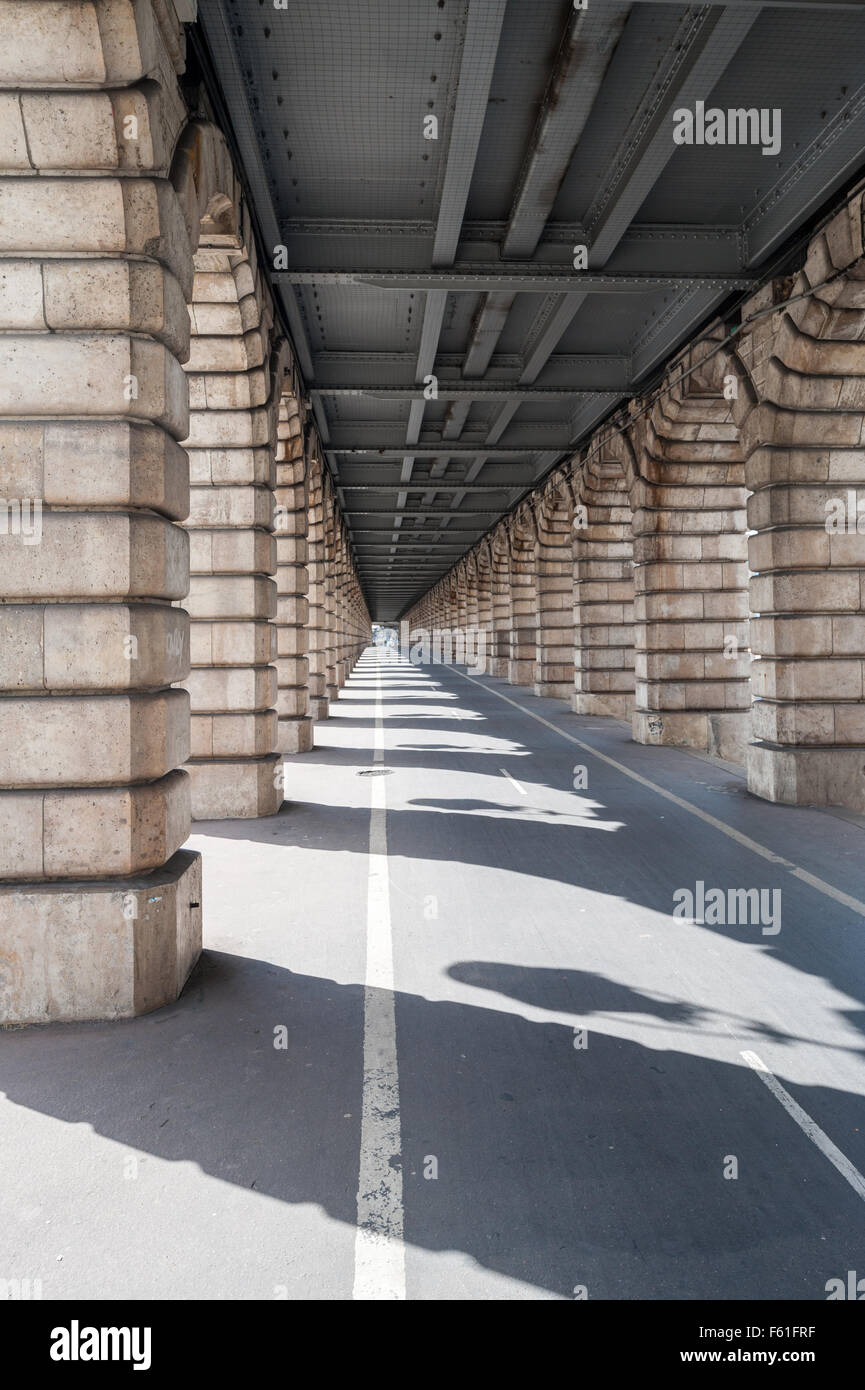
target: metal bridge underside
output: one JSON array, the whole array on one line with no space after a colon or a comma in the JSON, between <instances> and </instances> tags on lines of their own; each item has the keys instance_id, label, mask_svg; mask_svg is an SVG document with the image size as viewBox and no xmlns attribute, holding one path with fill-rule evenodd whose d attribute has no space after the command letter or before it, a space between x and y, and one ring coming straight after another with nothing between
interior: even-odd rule
<instances>
[{"instance_id":1,"label":"metal bridge underside","mask_svg":"<svg viewBox=\"0 0 865 1390\"><path fill-rule=\"evenodd\" d=\"M584 11L566 0L290 0L285 10L247 0L215 0L198 10L256 212L262 242L346 518L370 611L376 620L394 620L613 409L651 383L671 354L718 314L730 319L751 287L788 264L802 231L865 164L865 12L860 5L785 1L689 4L592 0ZM673 112L701 101L722 110L752 108L781 112L783 142L774 156L757 145L676 145ZM578 246L588 247L586 269L573 266Z\"/></svg>"}]
</instances>

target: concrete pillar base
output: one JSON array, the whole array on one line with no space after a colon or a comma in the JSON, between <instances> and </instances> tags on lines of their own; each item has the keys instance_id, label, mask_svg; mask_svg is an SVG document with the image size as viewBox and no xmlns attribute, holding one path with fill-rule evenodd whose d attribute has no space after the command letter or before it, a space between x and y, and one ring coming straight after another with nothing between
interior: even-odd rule
<instances>
[{"instance_id":1,"label":"concrete pillar base","mask_svg":"<svg viewBox=\"0 0 865 1390\"><path fill-rule=\"evenodd\" d=\"M487 665L488 672L492 677L507 680L509 663L507 658L496 657L488 660Z\"/></svg>"},{"instance_id":2,"label":"concrete pillar base","mask_svg":"<svg viewBox=\"0 0 865 1390\"><path fill-rule=\"evenodd\" d=\"M749 711L733 712L699 711L637 711L632 715L632 733L634 741L642 744L681 747L709 753L729 761L744 763L749 733Z\"/></svg>"},{"instance_id":3,"label":"concrete pillar base","mask_svg":"<svg viewBox=\"0 0 865 1390\"><path fill-rule=\"evenodd\" d=\"M279 747L284 754L291 754L311 751L313 747L313 721L311 717L302 717L298 718L279 718Z\"/></svg>"},{"instance_id":4,"label":"concrete pillar base","mask_svg":"<svg viewBox=\"0 0 865 1390\"><path fill-rule=\"evenodd\" d=\"M310 713L311 717L314 722L322 722L328 718L329 710L329 703L326 698L316 697L310 698Z\"/></svg>"},{"instance_id":5,"label":"concrete pillar base","mask_svg":"<svg viewBox=\"0 0 865 1390\"><path fill-rule=\"evenodd\" d=\"M533 686L535 682L535 664L533 660L509 659L506 678L512 685Z\"/></svg>"},{"instance_id":6,"label":"concrete pillar base","mask_svg":"<svg viewBox=\"0 0 865 1390\"><path fill-rule=\"evenodd\" d=\"M163 868L147 875L104 881L48 882L0 886L0 1024L18 1024L117 1019L147 1013L177 999L201 951L201 856L178 850Z\"/></svg>"},{"instance_id":7,"label":"concrete pillar base","mask_svg":"<svg viewBox=\"0 0 865 1390\"><path fill-rule=\"evenodd\" d=\"M559 699L565 701L569 701L573 691L572 681L565 682L534 682L533 693L539 697Z\"/></svg>"},{"instance_id":8,"label":"concrete pillar base","mask_svg":"<svg viewBox=\"0 0 865 1390\"><path fill-rule=\"evenodd\" d=\"M840 806L865 815L865 747L812 747L786 748L753 742L747 749L747 779L749 792L767 800L790 805Z\"/></svg>"},{"instance_id":9,"label":"concrete pillar base","mask_svg":"<svg viewBox=\"0 0 865 1390\"><path fill-rule=\"evenodd\" d=\"M192 783L192 820L243 818L276 815L283 800L281 781L278 774L282 766L282 754L272 753L259 758L250 758L234 761L191 763L186 764Z\"/></svg>"},{"instance_id":10,"label":"concrete pillar base","mask_svg":"<svg viewBox=\"0 0 865 1390\"><path fill-rule=\"evenodd\" d=\"M577 715L611 717L630 721L633 714L633 693L625 692L604 694L573 692L572 711Z\"/></svg>"}]
</instances>

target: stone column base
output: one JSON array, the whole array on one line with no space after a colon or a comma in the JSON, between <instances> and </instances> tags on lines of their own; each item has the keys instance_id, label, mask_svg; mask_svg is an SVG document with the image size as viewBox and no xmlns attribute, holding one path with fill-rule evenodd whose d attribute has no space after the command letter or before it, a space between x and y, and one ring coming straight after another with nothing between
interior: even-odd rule
<instances>
[{"instance_id":1,"label":"stone column base","mask_svg":"<svg viewBox=\"0 0 865 1390\"><path fill-rule=\"evenodd\" d=\"M573 687L571 682L534 682L533 693L539 697L559 699L565 701L569 701L572 693Z\"/></svg>"},{"instance_id":2,"label":"stone column base","mask_svg":"<svg viewBox=\"0 0 865 1390\"><path fill-rule=\"evenodd\" d=\"M611 717L631 721L633 713L634 697L632 693L624 692L612 692L608 694L573 692L571 704L573 712L578 715Z\"/></svg>"},{"instance_id":3,"label":"stone column base","mask_svg":"<svg viewBox=\"0 0 865 1390\"><path fill-rule=\"evenodd\" d=\"M680 747L708 753L729 761L744 763L750 728L748 711L721 712L717 711L651 711L635 710L632 716L632 735L634 740L640 744Z\"/></svg>"},{"instance_id":4,"label":"stone column base","mask_svg":"<svg viewBox=\"0 0 865 1390\"><path fill-rule=\"evenodd\" d=\"M191 762L186 765L192 784L192 820L246 818L276 815L283 800L283 792L277 773L282 764L282 754L274 753L257 758L245 758L238 760Z\"/></svg>"},{"instance_id":5,"label":"stone column base","mask_svg":"<svg viewBox=\"0 0 865 1390\"><path fill-rule=\"evenodd\" d=\"M318 697L311 697L309 702L310 706L310 716L314 722L320 722L326 720L329 714L329 703L326 698Z\"/></svg>"},{"instance_id":6,"label":"stone column base","mask_svg":"<svg viewBox=\"0 0 865 1390\"><path fill-rule=\"evenodd\" d=\"M506 680L508 677L508 668L509 664L507 658L496 657L488 659L487 664L487 668L488 672L492 677Z\"/></svg>"},{"instance_id":7,"label":"stone column base","mask_svg":"<svg viewBox=\"0 0 865 1390\"><path fill-rule=\"evenodd\" d=\"M865 815L865 747L806 747L788 748L753 742L747 749L747 782L749 791L769 801L792 805L840 806Z\"/></svg>"},{"instance_id":8,"label":"stone column base","mask_svg":"<svg viewBox=\"0 0 865 1390\"><path fill-rule=\"evenodd\" d=\"M177 999L201 951L201 855L181 849L160 869L146 875L98 882L86 881L0 885L0 1024L16 1024L118 1019L147 1013Z\"/></svg>"},{"instance_id":9,"label":"stone column base","mask_svg":"<svg viewBox=\"0 0 865 1390\"><path fill-rule=\"evenodd\" d=\"M511 684L525 686L533 686L535 681L535 662L529 659L512 659L508 661L506 678Z\"/></svg>"},{"instance_id":10,"label":"stone column base","mask_svg":"<svg viewBox=\"0 0 865 1390\"><path fill-rule=\"evenodd\" d=\"M295 718L285 717L279 718L279 746L283 754L292 754L310 751L313 747L313 721L311 717L304 716Z\"/></svg>"}]
</instances>

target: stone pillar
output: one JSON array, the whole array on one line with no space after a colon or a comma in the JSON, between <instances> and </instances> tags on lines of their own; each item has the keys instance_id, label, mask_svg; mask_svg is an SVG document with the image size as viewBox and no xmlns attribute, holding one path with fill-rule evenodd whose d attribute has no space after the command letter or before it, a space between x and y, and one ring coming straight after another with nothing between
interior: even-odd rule
<instances>
[{"instance_id":1,"label":"stone pillar","mask_svg":"<svg viewBox=\"0 0 865 1390\"><path fill-rule=\"evenodd\" d=\"M467 632L471 633L472 651L476 640L476 635L479 624L479 607L478 584L477 552L473 553L465 559L464 572L466 588L465 611Z\"/></svg>"},{"instance_id":2,"label":"stone pillar","mask_svg":"<svg viewBox=\"0 0 865 1390\"><path fill-rule=\"evenodd\" d=\"M467 564L466 560L461 560L454 572L453 592L453 603L454 613L452 626L455 630L454 643L454 650L456 655L458 642L461 655L465 651L467 627L469 620L468 593L469 584Z\"/></svg>"},{"instance_id":3,"label":"stone pillar","mask_svg":"<svg viewBox=\"0 0 865 1390\"><path fill-rule=\"evenodd\" d=\"M723 354L707 355L721 338L711 337L688 350L671 369L663 391L631 431L638 472L631 491L636 572L636 707L632 722L636 742L681 745L744 763L750 702L748 634L748 582L743 455L729 400L723 399Z\"/></svg>"},{"instance_id":4,"label":"stone pillar","mask_svg":"<svg viewBox=\"0 0 865 1390\"><path fill-rule=\"evenodd\" d=\"M747 762L749 790L770 800L794 804L837 804L865 814L865 331L865 265L862 233L863 199L860 191L811 243L803 271L790 284L770 284L743 308L743 317L778 305L741 334L737 345L742 377L735 407L745 451L749 525L758 533L750 539L752 629L754 646L752 736Z\"/></svg>"},{"instance_id":5,"label":"stone pillar","mask_svg":"<svg viewBox=\"0 0 865 1390\"><path fill-rule=\"evenodd\" d=\"M573 533L574 567L575 670L574 713L631 719L634 707L634 577L631 514L627 482L622 464L594 441L581 468L576 491L578 500Z\"/></svg>"},{"instance_id":6,"label":"stone pillar","mask_svg":"<svg viewBox=\"0 0 865 1390\"><path fill-rule=\"evenodd\" d=\"M513 617L507 679L511 684L534 686L536 679L536 649L537 595L535 563L535 549L537 538L534 520L529 509L523 509L519 517L511 519L510 530L511 581Z\"/></svg>"},{"instance_id":7,"label":"stone pillar","mask_svg":"<svg viewBox=\"0 0 865 1390\"><path fill-rule=\"evenodd\" d=\"M43 5L3 5L0 82L4 140L0 176L0 500L0 587L4 630L0 663L0 1023L119 1018L148 1012L177 997L201 948L201 858L181 849L189 831L188 696L174 687L189 669L188 618L178 606L188 588L188 538L179 524L188 508L188 464L179 442L187 432L188 402L182 366L189 338L185 302L192 280L191 248L175 191L167 177L171 149L184 117L174 73L183 63L181 31L168 14L158 24L146 8L104 3L98 27L93 5L52 4L48 36ZM164 88L146 80L153 71L163 74Z\"/></svg>"},{"instance_id":8,"label":"stone pillar","mask_svg":"<svg viewBox=\"0 0 865 1390\"><path fill-rule=\"evenodd\" d=\"M506 526L503 522L496 528L491 541L492 571L492 629L489 671L495 677L507 680L510 655L511 634L513 623L513 610L510 571L510 543Z\"/></svg>"},{"instance_id":9,"label":"stone pillar","mask_svg":"<svg viewBox=\"0 0 865 1390\"><path fill-rule=\"evenodd\" d=\"M535 553L536 583L536 674L534 694L571 701L574 684L574 584L570 497L560 484L541 500L536 512L537 539Z\"/></svg>"},{"instance_id":10,"label":"stone pillar","mask_svg":"<svg viewBox=\"0 0 865 1390\"><path fill-rule=\"evenodd\" d=\"M295 389L286 389L280 399L276 467L277 627L277 649L279 749L285 754L309 751L313 745L313 726L309 711L307 646L308 601L307 544L308 506L302 417Z\"/></svg>"},{"instance_id":11,"label":"stone pillar","mask_svg":"<svg viewBox=\"0 0 865 1390\"><path fill-rule=\"evenodd\" d=\"M340 690L344 686L348 672L347 645L347 625L349 598L349 551L345 525L340 515L338 529L337 599L336 612L336 669L337 685Z\"/></svg>"},{"instance_id":12,"label":"stone pillar","mask_svg":"<svg viewBox=\"0 0 865 1390\"><path fill-rule=\"evenodd\" d=\"M329 704L335 701L338 695L338 686L336 676L336 581L336 529L335 500L329 475L325 474L323 492L324 508L324 641L325 692Z\"/></svg>"},{"instance_id":13,"label":"stone pillar","mask_svg":"<svg viewBox=\"0 0 865 1390\"><path fill-rule=\"evenodd\" d=\"M309 519L308 550L309 613L308 628L309 702L312 721L321 721L327 718L328 710L326 683L326 642L325 572L322 464L314 435L308 439Z\"/></svg>"},{"instance_id":14,"label":"stone pillar","mask_svg":"<svg viewBox=\"0 0 865 1390\"><path fill-rule=\"evenodd\" d=\"M355 642L352 665L353 666L371 640L371 623L356 570L353 563L352 570L356 621Z\"/></svg>"},{"instance_id":15,"label":"stone pillar","mask_svg":"<svg viewBox=\"0 0 865 1390\"><path fill-rule=\"evenodd\" d=\"M188 447L192 484L188 528L191 534L191 581L188 605L192 622L192 668L187 682L192 704L191 776L194 819L274 815L282 801L278 740L276 648L276 545L274 537L275 405L271 407L268 362L268 324L262 310L263 290L247 252L233 245L234 235L214 231L203 234L195 258L195 282L190 314L193 341L187 369L191 407Z\"/></svg>"},{"instance_id":16,"label":"stone pillar","mask_svg":"<svg viewBox=\"0 0 865 1390\"><path fill-rule=\"evenodd\" d=\"M488 674L491 670L493 626L492 589L492 557L489 542L484 539L479 548L477 558L477 617L478 635L477 644L478 667Z\"/></svg>"}]
</instances>

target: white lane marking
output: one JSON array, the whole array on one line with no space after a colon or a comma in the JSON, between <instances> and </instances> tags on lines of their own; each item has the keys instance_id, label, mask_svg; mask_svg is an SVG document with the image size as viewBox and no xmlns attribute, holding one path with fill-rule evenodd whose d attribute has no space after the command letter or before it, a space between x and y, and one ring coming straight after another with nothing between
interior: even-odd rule
<instances>
[{"instance_id":1,"label":"white lane marking","mask_svg":"<svg viewBox=\"0 0 865 1390\"><path fill-rule=\"evenodd\" d=\"M865 915L865 902L846 893L764 846L698 807L639 774L537 714L479 680L451 667L459 675L495 695L591 755L705 822L738 843L767 860L788 869L796 877L824 895L833 899L861 915Z\"/></svg>"},{"instance_id":2,"label":"white lane marking","mask_svg":"<svg viewBox=\"0 0 865 1390\"><path fill-rule=\"evenodd\" d=\"M739 1054L755 1072L803 1132L846 1180L861 1199L865 1202L865 1178L829 1138L826 1134L787 1091L757 1054L750 1051L744 1051Z\"/></svg>"},{"instance_id":3,"label":"white lane marking","mask_svg":"<svg viewBox=\"0 0 865 1390\"><path fill-rule=\"evenodd\" d=\"M386 777L370 777L371 792L367 913L367 942L364 1001L363 1088L353 1299L358 1300L405 1300L405 1256L398 1071L396 1046L392 935L390 911L386 815ZM384 737L380 663L376 668L376 715L373 762L384 762Z\"/></svg>"},{"instance_id":4,"label":"white lane marking","mask_svg":"<svg viewBox=\"0 0 865 1390\"><path fill-rule=\"evenodd\" d=\"M516 789L521 795L527 795L526 789L510 775L506 769L500 767L499 771Z\"/></svg>"}]
</instances>

